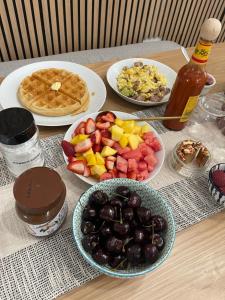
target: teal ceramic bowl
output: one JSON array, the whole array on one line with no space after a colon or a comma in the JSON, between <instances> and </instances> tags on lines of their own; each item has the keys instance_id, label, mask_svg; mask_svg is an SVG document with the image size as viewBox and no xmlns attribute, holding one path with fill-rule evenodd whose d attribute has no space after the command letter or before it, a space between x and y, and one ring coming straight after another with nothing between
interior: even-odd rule
<instances>
[{"instance_id":1,"label":"teal ceramic bowl","mask_svg":"<svg viewBox=\"0 0 225 300\"><path fill-rule=\"evenodd\" d=\"M76 206L73 215L73 233L75 241L80 252L84 258L91 266L95 268L102 273L113 277L124 278L130 278L139 276L144 275L158 268L167 258L171 252L174 244L175 238L175 224L171 208L167 201L160 195L160 193L153 189L148 185L140 182L128 179L118 178L117 179L107 180L103 182L96 184L90 188L81 196L79 201ZM81 231L81 219L83 208L87 203L91 194L97 190L102 190L110 196L117 186L121 186L121 185L129 187L131 191L138 191L138 193L142 199L142 206L144 206L151 209L152 214L159 214L167 220L167 229L164 233L165 245L164 249L160 253L160 257L155 263L147 265L143 265L139 267L133 267L126 270L118 270L110 269L109 267L100 265L93 260L90 254L85 251L83 247L81 242L83 237L83 233Z\"/></svg>"}]
</instances>

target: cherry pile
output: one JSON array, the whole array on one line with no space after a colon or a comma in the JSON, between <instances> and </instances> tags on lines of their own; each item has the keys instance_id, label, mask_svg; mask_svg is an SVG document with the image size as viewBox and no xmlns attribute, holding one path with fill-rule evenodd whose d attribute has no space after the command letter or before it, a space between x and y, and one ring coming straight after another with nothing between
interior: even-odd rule
<instances>
[{"instance_id":1,"label":"cherry pile","mask_svg":"<svg viewBox=\"0 0 225 300\"><path fill-rule=\"evenodd\" d=\"M127 269L131 266L135 266L148 263L152 264L159 258L160 252L164 247L165 243L162 233L166 230L167 224L165 219L159 215L152 215L150 209L141 206L142 202L141 198L136 191L130 191L128 187L124 186L118 186L110 198L103 190L98 190L92 193L87 204L84 208L82 216L81 230L83 234L82 244L85 251L91 254L93 259L99 264L108 266L114 269Z\"/></svg>"}]
</instances>

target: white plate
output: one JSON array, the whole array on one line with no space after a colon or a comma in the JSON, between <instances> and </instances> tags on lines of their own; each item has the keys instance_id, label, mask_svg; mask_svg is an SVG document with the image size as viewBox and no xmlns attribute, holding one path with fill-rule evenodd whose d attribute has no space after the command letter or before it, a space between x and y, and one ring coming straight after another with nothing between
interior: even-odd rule
<instances>
[{"instance_id":1,"label":"white plate","mask_svg":"<svg viewBox=\"0 0 225 300\"><path fill-rule=\"evenodd\" d=\"M57 117L49 117L40 115L33 113L34 118L37 125L48 126L59 126L68 125L72 124L75 120L88 114L98 111L103 105L106 99L106 89L102 79L93 71L86 67L75 63L60 61L47 61L45 62L40 62L27 65L16 70L8 75L3 81L0 86L0 103L4 109L12 107L22 107L17 97L17 91L21 81L27 76L40 69L51 68L60 68L79 74L82 79L86 81L90 96L90 102L87 111L74 116L69 115Z\"/></svg>"},{"instance_id":2,"label":"white plate","mask_svg":"<svg viewBox=\"0 0 225 300\"><path fill-rule=\"evenodd\" d=\"M162 148L160 151L156 152L156 156L158 160L158 163L156 167L148 179L141 181L146 183L148 182L156 176L159 172L163 164L165 156L165 150L163 142L161 138L154 128L152 126L152 130L157 138L158 138L162 146ZM64 137L64 140L69 141L70 141L73 133L75 129L81 121L85 121L86 119L91 118L95 119L99 112L95 113L93 113L86 116L85 115L85 119L81 118L73 123L67 131ZM115 115L123 120L132 118L136 120L137 116L127 113L116 111L112 111ZM93 185L99 182L98 180L92 177L86 177L73 173L77 176L82 180L91 185ZM64 159L66 163L67 164L68 164L68 160L66 155L63 152ZM141 125L148 124L145 122L140 122Z\"/></svg>"},{"instance_id":3,"label":"white plate","mask_svg":"<svg viewBox=\"0 0 225 300\"><path fill-rule=\"evenodd\" d=\"M132 58L128 59L122 60L114 64L108 69L107 74L107 80L112 89L121 97L127 101L138 105L145 106L154 106L166 103L169 99L170 93L165 96L164 97L161 102L139 101L134 99L123 95L120 93L117 87L117 78L124 66L125 67L131 67L136 62L143 62L143 64L151 65L156 66L159 72L160 73L166 77L167 81L167 87L171 89L172 89L174 83L176 78L177 74L174 70L167 66L157 61L148 59L140 58Z\"/></svg>"}]
</instances>

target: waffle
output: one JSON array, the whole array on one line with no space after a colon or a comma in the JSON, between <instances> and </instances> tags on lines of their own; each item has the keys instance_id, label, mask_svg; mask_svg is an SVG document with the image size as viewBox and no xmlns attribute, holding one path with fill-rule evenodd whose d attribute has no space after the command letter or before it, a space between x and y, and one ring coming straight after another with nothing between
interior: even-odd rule
<instances>
[{"instance_id":1,"label":"waffle","mask_svg":"<svg viewBox=\"0 0 225 300\"><path fill-rule=\"evenodd\" d=\"M25 78L24 78L19 87L18 92L18 97L23 106L24 106L31 111L41 115L50 116L61 116L71 114L77 114L87 110L89 102L89 94L86 83L77 74L61 69L52 68L50 69L43 69L33 73Z\"/></svg>"}]
</instances>

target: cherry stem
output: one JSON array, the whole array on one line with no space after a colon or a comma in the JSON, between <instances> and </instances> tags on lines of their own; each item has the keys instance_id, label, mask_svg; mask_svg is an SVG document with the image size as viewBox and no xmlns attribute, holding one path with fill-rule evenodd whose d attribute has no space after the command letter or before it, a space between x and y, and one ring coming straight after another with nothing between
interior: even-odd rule
<instances>
[{"instance_id":1,"label":"cherry stem","mask_svg":"<svg viewBox=\"0 0 225 300\"><path fill-rule=\"evenodd\" d=\"M120 207L120 224L123 224L122 215L122 211Z\"/></svg>"},{"instance_id":2,"label":"cherry stem","mask_svg":"<svg viewBox=\"0 0 225 300\"><path fill-rule=\"evenodd\" d=\"M105 221L103 221L101 225L97 231L91 233L97 234L95 233L99 233L99 232L105 223Z\"/></svg>"},{"instance_id":3,"label":"cherry stem","mask_svg":"<svg viewBox=\"0 0 225 300\"><path fill-rule=\"evenodd\" d=\"M153 245L154 233L154 225L152 221L152 243Z\"/></svg>"},{"instance_id":4,"label":"cherry stem","mask_svg":"<svg viewBox=\"0 0 225 300\"><path fill-rule=\"evenodd\" d=\"M114 269L115 270L116 270L121 266L127 261L127 258L126 258L118 264Z\"/></svg>"},{"instance_id":5,"label":"cherry stem","mask_svg":"<svg viewBox=\"0 0 225 300\"><path fill-rule=\"evenodd\" d=\"M127 199L129 198L122 195L116 193L112 193L115 195L121 197L125 199Z\"/></svg>"}]
</instances>

